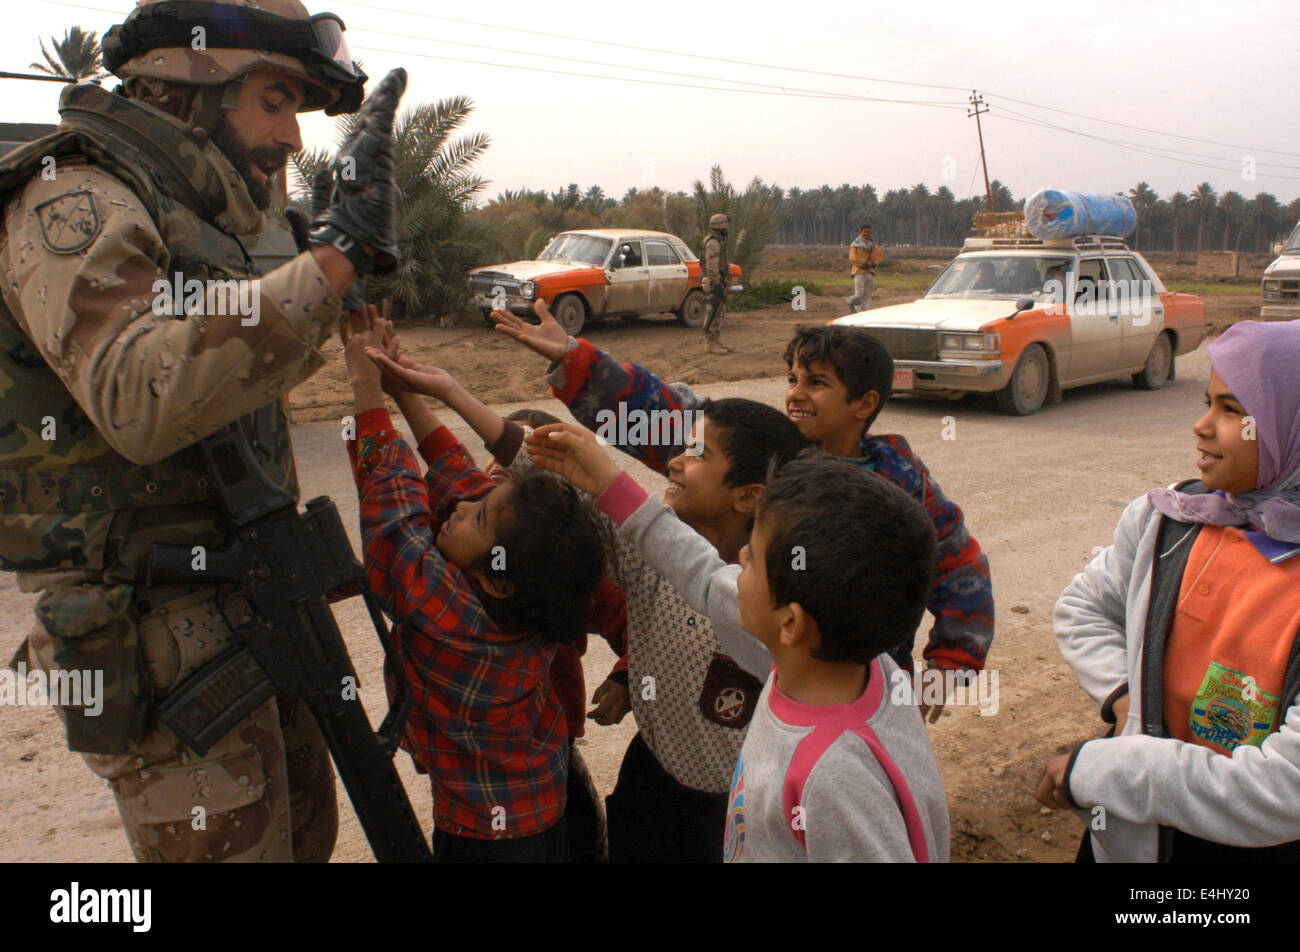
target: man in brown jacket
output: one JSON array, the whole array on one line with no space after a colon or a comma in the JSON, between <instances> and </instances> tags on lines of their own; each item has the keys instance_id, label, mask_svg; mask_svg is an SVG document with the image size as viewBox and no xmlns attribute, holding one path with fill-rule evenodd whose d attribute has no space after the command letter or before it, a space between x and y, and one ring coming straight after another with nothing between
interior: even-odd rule
<instances>
[{"instance_id":1,"label":"man in brown jacket","mask_svg":"<svg viewBox=\"0 0 1300 952\"><path fill-rule=\"evenodd\" d=\"M867 222L862 225L859 236L854 239L850 246L850 257L851 271L854 281L854 297L849 300L855 311L868 309L874 286L875 271L883 256L883 251L880 246L872 237L872 225Z\"/></svg>"}]
</instances>

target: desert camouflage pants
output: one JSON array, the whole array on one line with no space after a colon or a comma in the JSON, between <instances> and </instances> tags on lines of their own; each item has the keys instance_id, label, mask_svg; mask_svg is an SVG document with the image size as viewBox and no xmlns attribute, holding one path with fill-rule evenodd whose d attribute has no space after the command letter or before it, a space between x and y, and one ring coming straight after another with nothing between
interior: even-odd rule
<instances>
[{"instance_id":1,"label":"desert camouflage pants","mask_svg":"<svg viewBox=\"0 0 1300 952\"><path fill-rule=\"evenodd\" d=\"M334 848L338 822L333 770L324 740L307 707L296 698L279 697L267 701L244 719L202 758L189 751L174 733L151 714L143 740L123 754L82 753L89 767L110 784L133 853L140 862L327 862ZM148 688L159 701L177 684L229 646L230 632L216 606L212 588L177 587L134 590L129 611L113 621L116 626L131 625L138 641ZM38 626L29 639L28 657L46 671L55 665L56 646L69 643L46 629L38 606ZM42 604L60 594L47 589Z\"/></svg>"}]
</instances>

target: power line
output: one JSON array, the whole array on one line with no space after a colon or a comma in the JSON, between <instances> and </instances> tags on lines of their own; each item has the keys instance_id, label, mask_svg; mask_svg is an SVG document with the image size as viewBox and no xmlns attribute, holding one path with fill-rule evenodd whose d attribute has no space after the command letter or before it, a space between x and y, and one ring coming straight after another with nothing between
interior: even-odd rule
<instances>
[{"instance_id":1,"label":"power line","mask_svg":"<svg viewBox=\"0 0 1300 952\"><path fill-rule=\"evenodd\" d=\"M367 46L354 46L359 50L489 67L547 73L582 78L682 88L813 99L826 99L834 101L857 101L912 105L950 109L964 109L963 105L952 103L860 96L836 93L811 93L795 92L785 87L775 87L771 89L746 89L659 80L642 77L624 77L546 68L519 64L497 63L409 51Z\"/></svg>"},{"instance_id":2,"label":"power line","mask_svg":"<svg viewBox=\"0 0 1300 952\"><path fill-rule=\"evenodd\" d=\"M1010 115L1001 117L1009 121L1073 135L1100 142L1114 147L1137 152L1163 159L1224 172L1240 173L1240 168L1219 166L1170 155L1151 149L1141 147L1094 134L1079 131L1043 121L1030 118L1016 118ZM1300 176L1283 175L1275 173L1265 173L1267 178L1300 181Z\"/></svg>"},{"instance_id":3,"label":"power line","mask_svg":"<svg viewBox=\"0 0 1300 952\"><path fill-rule=\"evenodd\" d=\"M968 87L879 78L740 60L627 44L614 41L601 40L469 20L357 2L353 0L343 0L349 5L359 8L419 17L472 26L518 33L546 38L593 44L637 51L753 67L769 70L775 69L829 77L964 92Z\"/></svg>"},{"instance_id":4,"label":"power line","mask_svg":"<svg viewBox=\"0 0 1300 952\"><path fill-rule=\"evenodd\" d=\"M1300 158L1300 153L1263 148L1255 148L1238 144L1200 138L1162 131L1136 125L1086 115L1055 107L1038 104L994 93L990 93L998 98L1021 105L1067 115L1095 122L1118 126L1157 135L1197 142L1204 144L1216 145L1256 152L1265 152Z\"/></svg>"},{"instance_id":5,"label":"power line","mask_svg":"<svg viewBox=\"0 0 1300 952\"><path fill-rule=\"evenodd\" d=\"M1131 146L1138 149L1147 148L1158 150L1163 153L1180 156L1189 156L1223 162L1235 162L1235 157L1204 154L1143 143L1139 143L1095 135L1100 140L1113 144ZM1028 115L1000 106L999 109L1003 112L1046 127L1069 132L1074 131L1067 128L1033 116ZM1268 162L1259 162L1258 165L1294 170L1300 170L1299 166Z\"/></svg>"},{"instance_id":6,"label":"power line","mask_svg":"<svg viewBox=\"0 0 1300 952\"><path fill-rule=\"evenodd\" d=\"M586 58L515 50L520 55L578 63L593 66L628 70L702 80L710 82L723 82L789 92L809 93L821 97L851 101L870 101L924 105L946 105L955 107L960 104L934 101L911 100L862 96L857 94L804 88L739 79L686 73L676 70L665 70L625 64L596 61ZM500 47L431 37L414 37L407 33L378 30L368 27L358 27L358 31L415 40L500 52ZM457 62L481 62L476 60L453 60ZM399 55L422 55L400 53Z\"/></svg>"}]
</instances>

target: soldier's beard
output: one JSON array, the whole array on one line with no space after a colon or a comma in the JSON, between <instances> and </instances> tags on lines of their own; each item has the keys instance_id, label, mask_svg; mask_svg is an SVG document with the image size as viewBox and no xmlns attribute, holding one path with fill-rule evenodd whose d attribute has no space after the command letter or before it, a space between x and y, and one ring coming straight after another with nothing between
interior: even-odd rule
<instances>
[{"instance_id":1,"label":"soldier's beard","mask_svg":"<svg viewBox=\"0 0 1300 952\"><path fill-rule=\"evenodd\" d=\"M241 176L256 207L263 212L270 207L272 198L270 173L264 182L253 171L255 164L265 173L267 169L283 170L292 151L284 147L260 146L250 148L228 120L220 124L213 136L213 142L224 154Z\"/></svg>"}]
</instances>

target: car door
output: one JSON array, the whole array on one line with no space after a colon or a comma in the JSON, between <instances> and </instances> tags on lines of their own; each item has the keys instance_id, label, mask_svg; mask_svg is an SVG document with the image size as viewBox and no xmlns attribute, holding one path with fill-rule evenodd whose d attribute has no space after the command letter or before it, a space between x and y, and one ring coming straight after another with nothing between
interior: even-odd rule
<instances>
[{"instance_id":1,"label":"car door","mask_svg":"<svg viewBox=\"0 0 1300 952\"><path fill-rule=\"evenodd\" d=\"M667 311L679 307L686 293L688 278L688 268L670 244L666 240L645 239L644 246L649 277L648 286L648 302L651 311Z\"/></svg>"},{"instance_id":2,"label":"car door","mask_svg":"<svg viewBox=\"0 0 1300 952\"><path fill-rule=\"evenodd\" d=\"M1113 284L1112 293L1121 326L1121 343L1120 366L1124 368L1136 367L1145 363L1157 332L1163 325L1163 306L1156 293L1154 283L1136 259L1128 256L1108 258Z\"/></svg>"},{"instance_id":3,"label":"car door","mask_svg":"<svg viewBox=\"0 0 1300 952\"><path fill-rule=\"evenodd\" d=\"M649 270L645 263L643 244L640 239L623 239L616 243L608 273L606 313L633 312L645 312L649 305Z\"/></svg>"},{"instance_id":4,"label":"car door","mask_svg":"<svg viewBox=\"0 0 1300 952\"><path fill-rule=\"evenodd\" d=\"M1071 342L1067 374L1067 380L1075 380L1109 372L1119 366L1121 335L1121 327L1117 313L1112 313L1113 301L1110 295L1110 277L1104 260L1099 257L1081 258L1070 311L1070 332Z\"/></svg>"}]
</instances>

